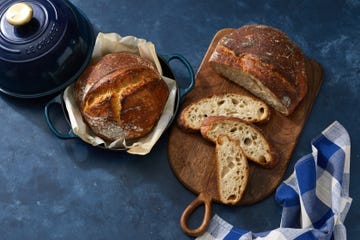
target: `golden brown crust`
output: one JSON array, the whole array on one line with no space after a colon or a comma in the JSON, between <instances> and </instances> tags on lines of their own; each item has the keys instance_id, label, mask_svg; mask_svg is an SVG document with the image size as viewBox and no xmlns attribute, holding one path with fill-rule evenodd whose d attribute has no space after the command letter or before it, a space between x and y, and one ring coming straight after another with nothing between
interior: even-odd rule
<instances>
[{"instance_id":1,"label":"golden brown crust","mask_svg":"<svg viewBox=\"0 0 360 240\"><path fill-rule=\"evenodd\" d=\"M128 68L132 66L139 66L137 65L145 66L152 69L156 72L157 71L154 65L149 61L136 55L131 53L122 52L120 53L114 53L108 54L102 57L95 62L88 66L85 70L80 76L75 84L75 88L77 93L77 102L80 103L83 101L84 96L91 87L101 79L114 72L114 71Z\"/></svg>"},{"instance_id":2,"label":"golden brown crust","mask_svg":"<svg viewBox=\"0 0 360 240\"><path fill-rule=\"evenodd\" d=\"M131 89L133 91L125 92L122 98L122 102L121 103L122 109L120 113L123 124L124 129L128 131L128 139L132 139L137 138L142 136L146 133L150 132L159 119L165 104L168 97L167 84L161 79L149 82L137 88ZM140 133L136 131L130 131L134 126L139 126L143 129Z\"/></svg>"},{"instance_id":3,"label":"golden brown crust","mask_svg":"<svg viewBox=\"0 0 360 240\"><path fill-rule=\"evenodd\" d=\"M149 133L156 124L160 117L167 100L169 93L168 87L161 77L152 63L145 59L134 54L121 52L123 53L112 53L105 56L96 63L88 68L81 76L75 85L76 98L84 120L97 136L101 137L105 140L112 141L119 139L131 140L142 137Z\"/></svg>"},{"instance_id":4,"label":"golden brown crust","mask_svg":"<svg viewBox=\"0 0 360 240\"><path fill-rule=\"evenodd\" d=\"M217 64L238 70L252 77L257 79L279 99L286 108L286 115L289 115L303 98L307 91L307 83L305 69L305 59L300 48L281 31L272 27L253 24L255 25L247 25L235 30L221 39L217 45L210 59L212 66Z\"/></svg>"}]
</instances>

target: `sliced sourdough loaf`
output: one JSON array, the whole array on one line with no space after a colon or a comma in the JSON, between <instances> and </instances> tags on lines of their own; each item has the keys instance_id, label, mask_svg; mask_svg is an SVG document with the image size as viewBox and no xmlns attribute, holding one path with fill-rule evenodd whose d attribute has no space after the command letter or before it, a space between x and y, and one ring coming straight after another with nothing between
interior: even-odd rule
<instances>
[{"instance_id":1,"label":"sliced sourdough loaf","mask_svg":"<svg viewBox=\"0 0 360 240\"><path fill-rule=\"evenodd\" d=\"M225 134L234 140L238 140L247 158L263 167L267 168L271 168L275 166L277 162L276 155L271 144L268 140L262 133L260 129L254 125L237 118L221 117L209 117L204 120L201 125L201 133L204 138L209 140L215 143L220 135Z\"/></svg>"},{"instance_id":2,"label":"sliced sourdough loaf","mask_svg":"<svg viewBox=\"0 0 360 240\"><path fill-rule=\"evenodd\" d=\"M236 117L244 120L248 122L263 122L269 119L270 114L270 110L267 104L260 100L249 95L234 93L226 93L228 94L214 95L203 98L188 105L181 113L178 120L180 126L185 129L195 131L200 130L201 123L206 117L215 116L219 116Z\"/></svg>"},{"instance_id":3,"label":"sliced sourdough loaf","mask_svg":"<svg viewBox=\"0 0 360 240\"><path fill-rule=\"evenodd\" d=\"M216 160L217 178L218 190L221 202L227 204L233 205L238 203L241 199L247 185L249 173L248 161L240 146L239 142L234 140L230 138L226 135L221 135L217 138L215 151L216 155Z\"/></svg>"},{"instance_id":4,"label":"sliced sourdough loaf","mask_svg":"<svg viewBox=\"0 0 360 240\"><path fill-rule=\"evenodd\" d=\"M305 65L305 58L300 48L283 32L278 29L269 26L254 24L244 26L231 32L223 37L216 46L209 60L210 64L216 72L246 89L285 115L290 115L306 94L307 90L307 79Z\"/></svg>"}]
</instances>

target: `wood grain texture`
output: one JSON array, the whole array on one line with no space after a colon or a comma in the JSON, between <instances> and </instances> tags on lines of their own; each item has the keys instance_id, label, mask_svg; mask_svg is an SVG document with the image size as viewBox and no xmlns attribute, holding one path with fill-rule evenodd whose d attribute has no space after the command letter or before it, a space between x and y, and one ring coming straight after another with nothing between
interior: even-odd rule
<instances>
[{"instance_id":1,"label":"wood grain texture","mask_svg":"<svg viewBox=\"0 0 360 240\"><path fill-rule=\"evenodd\" d=\"M291 158L292 153L296 145L297 141L321 86L323 77L323 71L319 63L307 58L306 65L308 80L308 90L307 94L301 103L291 115L287 117L273 110L270 121L262 125L258 125L273 144L278 155L279 161L275 168L271 169L264 169L250 162L250 172L248 184L242 199L239 204L244 205L257 203L273 193L282 180ZM196 194L202 193L211 197L213 201L219 202L219 196L216 188L215 157L215 145L203 139L200 133L188 133L183 131L174 123L169 135L168 152L168 159L174 173L181 183L190 190ZM230 92L249 93L245 90L215 73L208 63L208 59L220 38L234 29L221 29L214 37L196 75L195 88L185 97L182 107L183 108L200 98L214 94L226 93Z\"/></svg>"}]
</instances>

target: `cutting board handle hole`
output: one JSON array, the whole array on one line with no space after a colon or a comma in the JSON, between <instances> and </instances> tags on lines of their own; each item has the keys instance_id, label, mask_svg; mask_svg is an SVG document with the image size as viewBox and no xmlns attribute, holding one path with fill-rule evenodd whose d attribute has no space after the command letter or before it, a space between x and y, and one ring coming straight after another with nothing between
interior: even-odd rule
<instances>
[{"instance_id":1,"label":"cutting board handle hole","mask_svg":"<svg viewBox=\"0 0 360 240\"><path fill-rule=\"evenodd\" d=\"M182 228L185 233L191 236L198 236L204 232L205 232L209 224L211 216L212 206L212 202L211 198L204 193L200 193L198 197L192 201L184 211L181 217L180 224ZM200 225L197 223L199 218L201 219L201 216L203 216ZM203 213L203 215L200 214Z\"/></svg>"}]
</instances>

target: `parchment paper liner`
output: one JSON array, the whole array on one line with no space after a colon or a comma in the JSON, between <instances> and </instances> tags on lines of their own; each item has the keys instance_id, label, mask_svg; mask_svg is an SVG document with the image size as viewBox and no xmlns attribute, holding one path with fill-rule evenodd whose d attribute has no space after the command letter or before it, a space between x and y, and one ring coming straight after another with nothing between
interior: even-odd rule
<instances>
[{"instance_id":1,"label":"parchment paper liner","mask_svg":"<svg viewBox=\"0 0 360 240\"><path fill-rule=\"evenodd\" d=\"M152 148L158 140L168 125L174 113L175 101L177 88L175 80L162 76L162 77L167 84L170 92L168 99L160 119L155 127L148 135L143 138L139 139L135 142L126 142L123 138L110 143L105 141L94 134L84 121L76 103L73 93L73 84L65 89L63 97L73 132L84 141L94 146L102 146L105 148L117 150L125 149L128 153L133 154L144 155L150 152ZM143 39L132 36L121 37L121 36L115 33L99 33L96 40L92 57L93 62L97 60L100 57L112 52L129 52L137 54L153 62L156 66L160 74L163 75L160 63L156 53L154 44Z\"/></svg>"}]
</instances>

